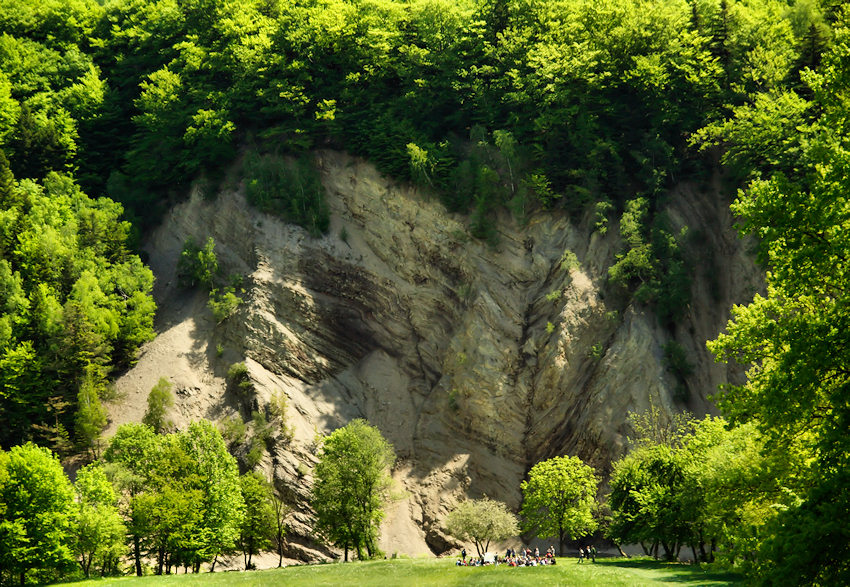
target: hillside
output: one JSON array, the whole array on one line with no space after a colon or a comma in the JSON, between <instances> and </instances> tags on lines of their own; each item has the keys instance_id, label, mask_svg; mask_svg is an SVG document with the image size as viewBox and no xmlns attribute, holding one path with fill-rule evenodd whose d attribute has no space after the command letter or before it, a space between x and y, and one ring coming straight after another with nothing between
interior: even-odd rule
<instances>
[{"instance_id":1,"label":"hillside","mask_svg":"<svg viewBox=\"0 0 850 587\"><path fill-rule=\"evenodd\" d=\"M198 418L220 419L238 412L239 405L227 391L226 373L230 364L245 360L261 407L277 389L285 392L295 436L292 444L278 443L261 465L298 504L296 533L309 537L309 475L299 475L299 465L312 466L314 438L358 417L367 418L393 443L400 458L394 475L407 497L393 507L381 537L387 549L412 554L444 551L449 544L440 527L447 512L460 497L487 495L519 507L519 484L532 463L559 454L577 454L603 471L625 451L628 411L644 411L652 402L667 412L689 409L699 415L713 410L707 398L732 374L711 359L704 342L724 326L731 304L748 298L759 288L760 276L733 230L726 204L715 189L681 185L674 192L669 211L675 222L703 235L688 252L695 264L691 306L673 333L662 327L651 311L637 303L622 304L606 287L607 269L619 247L617 231L595 232L588 218L571 219L563 214L538 214L523 227L504 217L499 225L498 246L468 240L461 215L453 215L422 190L384 178L370 164L334 151L316 154L331 211L329 235L314 239L303 230L249 208L237 170L230 187L211 200L195 191L187 201L174 207L146 244L158 302L157 338L143 347L139 363L116 381L123 400L110 408L111 431L124 422L141 420L150 388L163 376L173 383L176 394L173 419L178 426ZM224 273L245 275L247 298L238 313L217 326L202 294L179 288L175 274L178 257L187 238L202 242L212 236ZM694 368L682 396L662 349L671 339L683 345ZM575 253L576 265L563 262L565 250Z\"/></svg>"},{"instance_id":2,"label":"hillside","mask_svg":"<svg viewBox=\"0 0 850 587\"><path fill-rule=\"evenodd\" d=\"M360 560L390 552L431 555L486 533L558 538L559 548L590 533L672 560L686 554L700 564L727 566L763 584L850 584L850 365L850 230L850 6L841 0L4 0L0 5L0 423L0 584L44 583L91 575L200 570L241 549L246 569L260 550L309 561L350 554Z\"/></svg>"}]
</instances>

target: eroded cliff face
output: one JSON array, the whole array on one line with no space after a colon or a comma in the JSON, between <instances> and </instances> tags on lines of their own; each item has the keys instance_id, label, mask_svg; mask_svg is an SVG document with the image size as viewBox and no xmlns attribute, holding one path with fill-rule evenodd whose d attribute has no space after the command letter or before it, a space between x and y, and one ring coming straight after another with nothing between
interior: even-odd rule
<instances>
[{"instance_id":1,"label":"eroded cliff face","mask_svg":"<svg viewBox=\"0 0 850 587\"><path fill-rule=\"evenodd\" d=\"M332 212L331 232L322 239L249 208L238 185L207 201L197 194L173 209L147 245L156 279L159 337L144 348L139 363L117 382L126 399L112 410L112 426L142 418L148 391L163 375L173 382L177 394L173 419L179 427L199 417L219 419L239 411L226 389L227 366L244 359L257 389L257 406L263 406L277 389L287 394L294 441L280 441L261 464L297 506L293 524L294 546L306 557L328 554L310 544L309 492L316 434L327 433L356 417L367 418L394 444L399 460L394 474L400 491L385 524L381 543L387 552L438 552L450 545L440 529L446 514L461 497L486 495L519 507L520 483L531 464L554 455L576 454L603 473L625 449L628 412L647 409L651 401L668 412L688 409L700 415L712 409L706 398L731 375L706 352L704 343L724 327L731 304L750 298L761 279L733 231L726 201L708 189L679 188L671 199L669 212L674 224L699 230L701 237L692 241L694 266L693 302L674 333L696 369L687 382L688 400L675 399L676 381L665 366L662 348L672 336L645 307L604 298L606 274L619 248L616 223L603 236L587 221L550 213L536 215L522 228L506 217L500 220L498 245L492 247L468 237L465 217L448 214L440 204L415 189L384 178L367 163L332 151L317 155ZM216 326L201 294L176 288L175 266L184 242L190 237L201 243L210 235L215 239L219 261L226 273L245 275L245 300L237 314Z\"/></svg>"}]
</instances>

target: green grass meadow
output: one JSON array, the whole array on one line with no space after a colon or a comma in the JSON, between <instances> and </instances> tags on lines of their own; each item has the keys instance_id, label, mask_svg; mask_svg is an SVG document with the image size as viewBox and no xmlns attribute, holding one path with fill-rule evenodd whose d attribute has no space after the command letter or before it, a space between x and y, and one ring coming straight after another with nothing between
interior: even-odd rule
<instances>
[{"instance_id":1,"label":"green grass meadow","mask_svg":"<svg viewBox=\"0 0 850 587\"><path fill-rule=\"evenodd\" d=\"M562 558L556 566L512 568L504 565L496 567L456 567L453 559L400 559L396 560L295 566L265 571L209 573L155 577L104 579L74 583L75 586L94 587L115 586L119 587L222 586L232 587L274 585L317 586L354 585L370 585L386 587L396 585L436 585L533 586L653 586L657 585L715 587L743 584L740 576L706 571L698 567L679 564L663 563L648 559L602 559L595 563L578 564L575 558Z\"/></svg>"}]
</instances>

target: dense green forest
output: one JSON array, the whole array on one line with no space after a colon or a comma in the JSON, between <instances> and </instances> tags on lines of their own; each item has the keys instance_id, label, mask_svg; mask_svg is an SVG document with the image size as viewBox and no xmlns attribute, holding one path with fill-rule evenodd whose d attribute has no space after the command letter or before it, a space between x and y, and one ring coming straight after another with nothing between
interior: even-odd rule
<instances>
[{"instance_id":1,"label":"dense green forest","mask_svg":"<svg viewBox=\"0 0 850 587\"><path fill-rule=\"evenodd\" d=\"M609 273L611 286L651 307L664 325L674 325L688 302L690 285L680 235L672 231L663 211L667 192L677 181L703 181L721 164L741 222L742 232L756 235L768 282L766 294L735 310L728 331L709 345L720 359L750 365L746 384L722 389L719 404L729 423L729 439L707 424L695 437L643 449L617 472L625 479L643 466L674 484L690 478L676 451L688 449L691 458L719 459L717 446L726 446L741 468L719 471L738 485L711 485L715 502L731 487L742 497L704 515L714 541L726 544L727 563L740 565L764 583L850 584L850 436L850 377L847 365L850 150L850 12L840 0L457 0L5 0L0 6L0 400L0 445L5 449L32 440L60 453L98 456L111 375L133 363L138 346L153 335L152 275L134 251L137 241L193 180L213 189L240 153L250 202L319 234L328 229L328 212L308 154L316 148L339 148L367 158L386 174L417 183L437 195L449 210L467 213L471 235L495 244L496 211L508 210L520 225L534 212L551 209L597 215L601 229L616 221L623 247ZM653 540L650 518L641 510L645 533L630 527L617 509L612 520L622 539ZM15 453L1 454L0 485L6 487ZM0 556L13 525L0 508ZM755 449L733 433L752 429ZM703 530L692 518L681 532Z\"/></svg>"}]
</instances>

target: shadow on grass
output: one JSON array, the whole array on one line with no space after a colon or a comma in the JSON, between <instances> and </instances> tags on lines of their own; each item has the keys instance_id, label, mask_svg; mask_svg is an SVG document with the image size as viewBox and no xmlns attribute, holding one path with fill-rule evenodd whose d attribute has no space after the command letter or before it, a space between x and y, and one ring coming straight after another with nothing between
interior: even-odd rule
<instances>
[{"instance_id":1,"label":"shadow on grass","mask_svg":"<svg viewBox=\"0 0 850 587\"><path fill-rule=\"evenodd\" d=\"M710 581L712 585L735 584L743 584L744 576L733 572L712 570L701 566L675 562L666 562L645 558L636 559L601 559L597 562L606 566L627 569L637 569L647 571L661 571L665 573L664 582L675 582L690 583L706 581Z\"/></svg>"}]
</instances>

